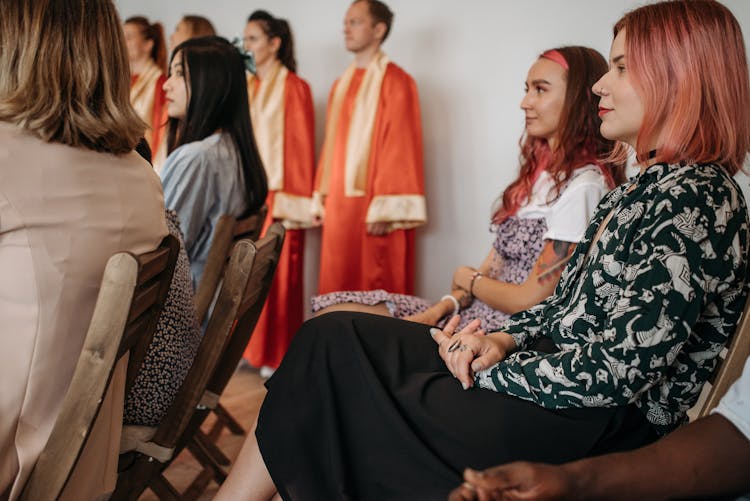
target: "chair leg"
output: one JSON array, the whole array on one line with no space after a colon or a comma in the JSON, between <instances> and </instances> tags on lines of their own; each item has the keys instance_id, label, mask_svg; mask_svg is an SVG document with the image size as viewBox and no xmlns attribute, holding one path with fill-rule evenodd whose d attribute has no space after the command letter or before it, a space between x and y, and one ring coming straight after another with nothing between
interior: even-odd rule
<instances>
[{"instance_id":1,"label":"chair leg","mask_svg":"<svg viewBox=\"0 0 750 501\"><path fill-rule=\"evenodd\" d=\"M155 477L159 475L163 465L157 461L143 455L139 455L139 457L124 471L119 472L115 489L110 499L112 501L136 501L138 498L146 489Z\"/></svg>"},{"instance_id":2,"label":"chair leg","mask_svg":"<svg viewBox=\"0 0 750 501\"><path fill-rule=\"evenodd\" d=\"M205 469L209 469L213 475L213 477L220 485L224 481L227 475L223 468L219 465L203 446L199 441L193 439L188 443L188 448L191 453L204 468Z\"/></svg>"},{"instance_id":3,"label":"chair leg","mask_svg":"<svg viewBox=\"0 0 750 501\"><path fill-rule=\"evenodd\" d=\"M199 444L212 459L216 464L223 466L229 466L232 462L211 439L199 429L194 436L194 440Z\"/></svg>"},{"instance_id":4,"label":"chair leg","mask_svg":"<svg viewBox=\"0 0 750 501\"><path fill-rule=\"evenodd\" d=\"M203 493L214 478L213 472L209 468L204 468L187 488L183 496L183 501L197 499Z\"/></svg>"},{"instance_id":5,"label":"chair leg","mask_svg":"<svg viewBox=\"0 0 750 501\"><path fill-rule=\"evenodd\" d=\"M151 489L161 501L178 501L183 498L180 494L163 475L160 474L154 477L149 485L149 489Z\"/></svg>"},{"instance_id":6,"label":"chair leg","mask_svg":"<svg viewBox=\"0 0 750 501\"><path fill-rule=\"evenodd\" d=\"M240 424L229 412L220 402L214 410L214 412L219 418L223 420L225 425L233 434L238 435L244 435L247 433L244 429Z\"/></svg>"}]
</instances>

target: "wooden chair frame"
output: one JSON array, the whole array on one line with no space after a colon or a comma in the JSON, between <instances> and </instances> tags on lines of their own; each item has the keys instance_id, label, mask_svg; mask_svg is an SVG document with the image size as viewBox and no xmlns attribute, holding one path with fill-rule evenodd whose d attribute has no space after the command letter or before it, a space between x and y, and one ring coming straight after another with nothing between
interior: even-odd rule
<instances>
[{"instance_id":1,"label":"wooden chair frame","mask_svg":"<svg viewBox=\"0 0 750 501\"><path fill-rule=\"evenodd\" d=\"M75 370L50 436L19 498L25 501L52 500L58 498L68 481L85 445L107 389L117 360L128 351L134 350L128 365L128 380L133 381L144 358L139 354L148 348L165 301L178 255L179 245L175 237L167 236L155 251L137 256L126 252L116 254L107 261L93 314Z\"/></svg>"},{"instance_id":2,"label":"wooden chair frame","mask_svg":"<svg viewBox=\"0 0 750 501\"><path fill-rule=\"evenodd\" d=\"M140 444L134 452L121 456L121 471L116 489L111 500L136 499L148 486L162 499L175 499L181 496L160 474L189 441L209 409L215 405L206 390L221 372L216 368L221 366L233 344L232 339L246 324L245 320L251 312L260 311L268 291L259 290L260 284L264 284L269 265L263 263L273 261L271 275L275 269L275 263L278 258L278 251L272 259L267 257L269 244L259 243L258 248L248 240L241 240L235 246L204 337L198 350L198 354L179 392L161 423L154 431L152 438ZM275 229L268 242L275 242L280 238ZM196 417L197 413L202 416L199 421Z\"/></svg>"},{"instance_id":3,"label":"wooden chair frame","mask_svg":"<svg viewBox=\"0 0 750 501\"><path fill-rule=\"evenodd\" d=\"M267 206L263 205L259 211L245 218L237 220L231 215L223 215L218 219L200 283L197 285L195 297L196 311L198 322L202 324L215 298L229 258L233 243L243 239L254 241L258 240L267 214Z\"/></svg>"}]
</instances>

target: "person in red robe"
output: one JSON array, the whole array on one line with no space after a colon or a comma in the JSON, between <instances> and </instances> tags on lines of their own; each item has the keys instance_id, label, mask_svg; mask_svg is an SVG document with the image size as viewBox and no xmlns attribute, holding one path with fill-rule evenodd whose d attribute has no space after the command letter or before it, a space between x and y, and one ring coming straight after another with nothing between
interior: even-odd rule
<instances>
[{"instance_id":1,"label":"person in red robe","mask_svg":"<svg viewBox=\"0 0 750 501\"><path fill-rule=\"evenodd\" d=\"M404 70L390 61L379 48L389 33L393 15L387 6L378 0L357 0L349 7L344 22L345 45L355 56L354 62L334 84L329 97L325 139L316 176L312 210L317 222L323 222L319 285L320 294L336 291L380 289L407 294L414 292L414 228L427 222L424 194L422 136L418 95L415 82Z\"/></svg>"},{"instance_id":2,"label":"person in red robe","mask_svg":"<svg viewBox=\"0 0 750 501\"><path fill-rule=\"evenodd\" d=\"M276 18L264 11L255 11L249 18L244 31L244 46L254 54L257 74L248 77L248 92L255 139L266 171L269 187L267 202L268 212L263 231L274 221L281 221L287 230L286 237L266 304L244 354L247 361L267 375L280 364L294 334L304 321L303 287L304 229L312 225L311 202L315 157L314 115L310 86L297 75L291 30L286 20Z\"/></svg>"},{"instance_id":3,"label":"person in red robe","mask_svg":"<svg viewBox=\"0 0 750 501\"><path fill-rule=\"evenodd\" d=\"M131 103L137 114L149 127L145 133L145 138L154 154L154 166L158 169L166 155L166 128L167 118L165 94L163 86L166 81L166 66L167 54L163 28L160 23L152 23L144 16L134 16L127 19L123 26L131 73L130 97Z\"/></svg>"}]
</instances>

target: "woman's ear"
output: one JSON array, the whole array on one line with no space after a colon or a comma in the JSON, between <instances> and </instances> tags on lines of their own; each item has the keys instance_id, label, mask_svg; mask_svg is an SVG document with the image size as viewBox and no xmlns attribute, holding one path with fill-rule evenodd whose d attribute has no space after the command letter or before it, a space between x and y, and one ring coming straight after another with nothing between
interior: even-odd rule
<instances>
[{"instance_id":1,"label":"woman's ear","mask_svg":"<svg viewBox=\"0 0 750 501\"><path fill-rule=\"evenodd\" d=\"M281 42L281 38L279 37L274 37L269 39L269 44L274 54L278 55L278 53L280 49Z\"/></svg>"}]
</instances>

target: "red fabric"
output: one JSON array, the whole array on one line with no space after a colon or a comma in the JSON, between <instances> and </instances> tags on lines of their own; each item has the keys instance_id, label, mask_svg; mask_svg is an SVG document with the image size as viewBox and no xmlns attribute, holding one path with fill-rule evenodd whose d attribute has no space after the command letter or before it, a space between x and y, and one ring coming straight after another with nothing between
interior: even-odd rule
<instances>
[{"instance_id":1,"label":"red fabric","mask_svg":"<svg viewBox=\"0 0 750 501\"><path fill-rule=\"evenodd\" d=\"M370 202L377 195L424 194L422 135L418 96L415 81L396 64L389 63L382 83L369 160L366 195L362 197L348 197L344 195L344 174L345 152L349 126L355 98L364 76L364 68L355 72L342 105L336 133L322 234L319 288L320 293L348 290L384 289L395 293L414 294L414 230L396 230L384 236L367 235L365 219Z\"/></svg>"},{"instance_id":2,"label":"red fabric","mask_svg":"<svg viewBox=\"0 0 750 501\"><path fill-rule=\"evenodd\" d=\"M256 367L269 366L277 369L293 337L304 320L303 280L304 242L304 230L287 230L274 281L271 287L266 304L244 354L249 363ZM283 192L299 196L311 197L315 159L314 115L311 92L308 84L290 71L285 82L284 179ZM269 192L267 202L269 209L263 232L273 222L271 217L275 192Z\"/></svg>"},{"instance_id":3,"label":"red fabric","mask_svg":"<svg viewBox=\"0 0 750 501\"><path fill-rule=\"evenodd\" d=\"M166 126L168 118L166 103L166 95L163 89L163 86L167 79L166 75L161 75L156 83L154 91L155 92L151 125L152 129L151 134L151 141L150 146L152 150L152 154L155 158L162 142L166 138Z\"/></svg>"}]
</instances>

